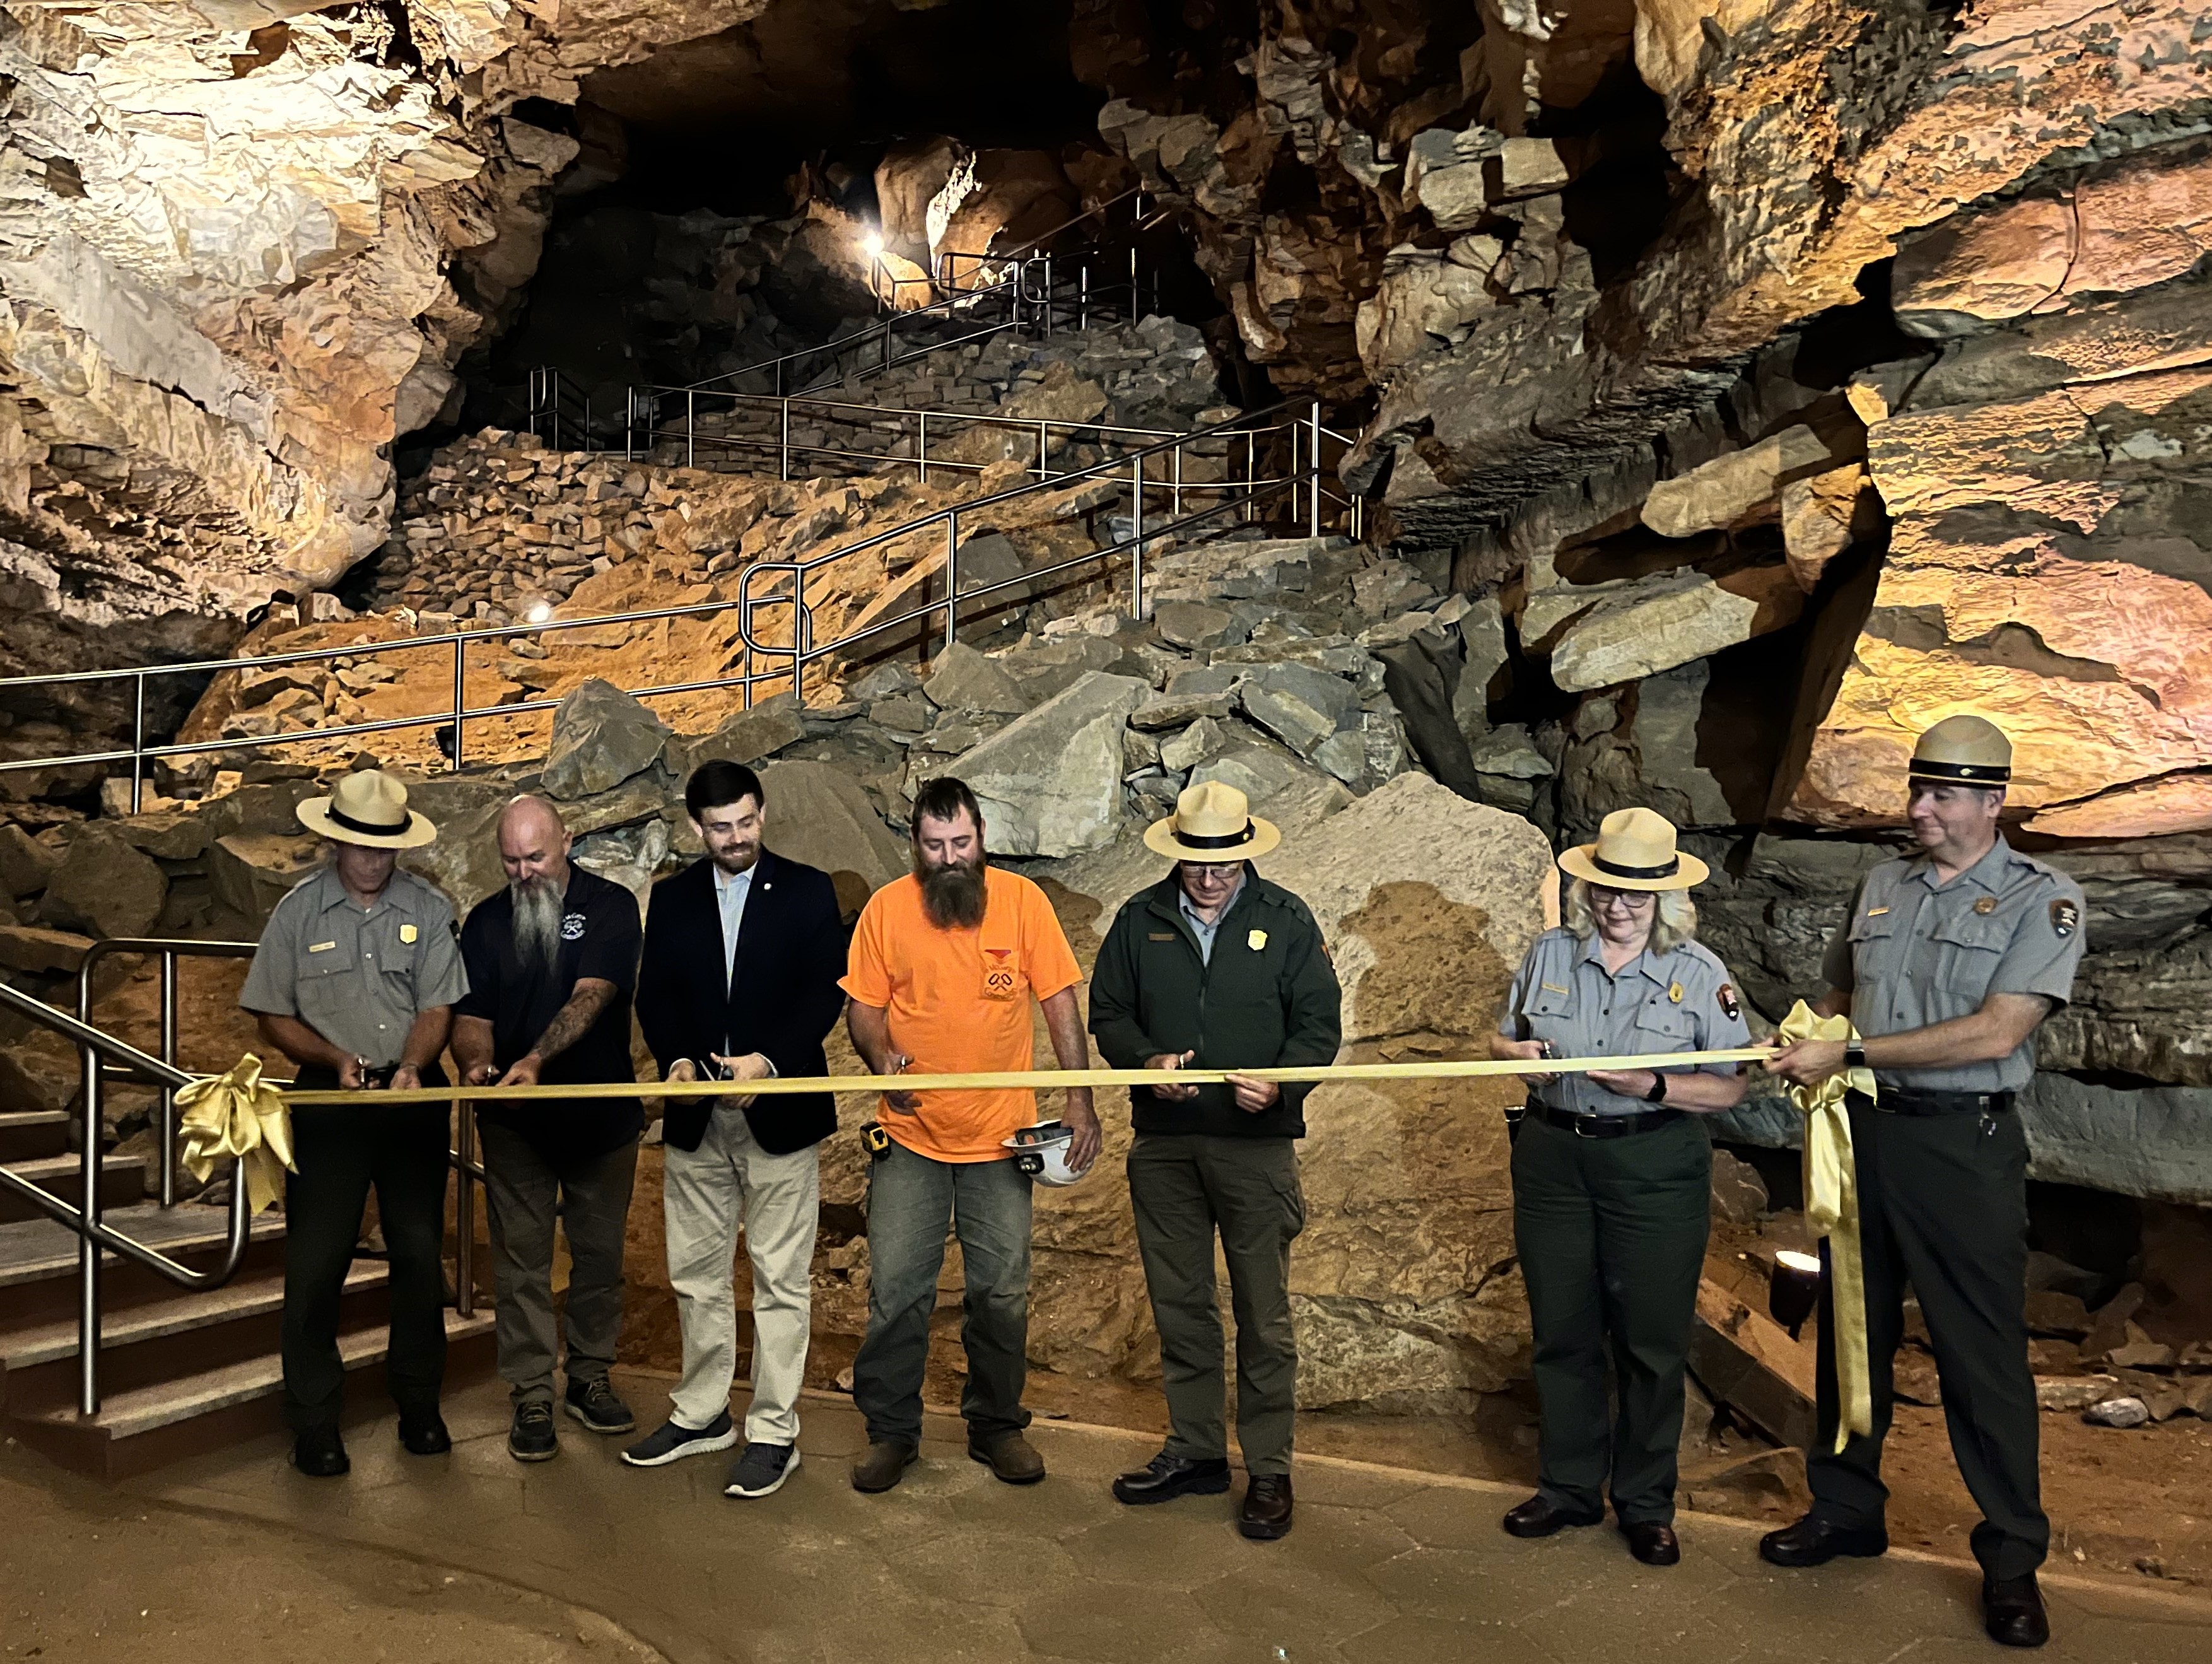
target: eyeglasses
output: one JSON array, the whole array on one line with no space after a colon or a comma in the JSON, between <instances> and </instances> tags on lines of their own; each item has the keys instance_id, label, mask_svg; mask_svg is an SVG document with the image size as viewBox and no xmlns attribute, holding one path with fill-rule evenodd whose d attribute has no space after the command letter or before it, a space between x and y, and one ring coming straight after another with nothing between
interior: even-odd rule
<instances>
[{"instance_id":1,"label":"eyeglasses","mask_svg":"<svg viewBox=\"0 0 2212 1664\"><path fill-rule=\"evenodd\" d=\"M1632 913L1640 912L1652 906L1656 899L1654 893L1643 891L1625 891L1592 884L1589 888L1589 901L1594 908L1612 907Z\"/></svg>"},{"instance_id":2,"label":"eyeglasses","mask_svg":"<svg viewBox=\"0 0 2212 1664\"><path fill-rule=\"evenodd\" d=\"M1230 863L1201 863L1185 861L1182 865L1185 872L1196 883L1225 883L1232 880L1241 874L1243 864L1240 861Z\"/></svg>"}]
</instances>

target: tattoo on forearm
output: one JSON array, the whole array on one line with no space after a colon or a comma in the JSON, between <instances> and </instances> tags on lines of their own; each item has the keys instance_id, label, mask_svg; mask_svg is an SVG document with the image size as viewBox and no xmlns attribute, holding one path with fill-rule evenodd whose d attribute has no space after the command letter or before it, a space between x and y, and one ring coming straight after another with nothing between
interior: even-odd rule
<instances>
[{"instance_id":1,"label":"tattoo on forearm","mask_svg":"<svg viewBox=\"0 0 2212 1664\"><path fill-rule=\"evenodd\" d=\"M550 1060L568 1048L591 1028L612 999L615 991L611 984L601 983L588 987L579 987L532 1048L542 1060Z\"/></svg>"}]
</instances>

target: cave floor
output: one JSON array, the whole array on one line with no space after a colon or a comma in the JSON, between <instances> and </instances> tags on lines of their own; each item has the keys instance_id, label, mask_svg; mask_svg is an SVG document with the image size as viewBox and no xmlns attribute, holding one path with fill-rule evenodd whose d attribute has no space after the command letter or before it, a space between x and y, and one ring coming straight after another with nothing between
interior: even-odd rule
<instances>
[{"instance_id":1,"label":"cave floor","mask_svg":"<svg viewBox=\"0 0 2212 1664\"><path fill-rule=\"evenodd\" d=\"M288 1468L277 1437L222 1450L104 1492L43 1468L16 1450L0 1455L13 1540L0 1546L11 1634L69 1639L72 1613L117 1610L53 1656L134 1659L159 1631L167 1657L228 1655L245 1663L315 1655L313 1636L359 1635L354 1655L431 1660L651 1657L689 1661L1060 1660L1414 1664L1477 1656L1562 1661L1632 1649L1650 1660L1935 1661L1995 1655L1979 1631L1972 1569L1911 1551L1796 1575L1757 1560L1757 1523L1685 1514L1679 1568L1642 1568L1603 1527L1534 1544L1504 1537L1496 1521L1520 1485L1302 1453L1296 1528L1283 1543L1249 1544L1233 1532L1234 1493L1133 1511L1112 1502L1106 1480L1155 1450L1157 1436L1042 1418L1032 1434L1052 1471L1037 1487L1008 1488L965 1457L957 1418L932 1413L921 1461L888 1496L856 1495L844 1469L864 1435L848 1403L810 1394L798 1473L779 1495L752 1503L721 1497L722 1457L638 1473L564 1417L559 1459L526 1467L507 1455L505 1390L492 1381L449 1397L453 1454L425 1461L401 1454L382 1406L359 1405L348 1479L307 1481ZM2153 1583L2092 1580L2058 1570L2047 1579L2057 1660L2197 1661L2212 1650L2212 1604ZM665 1380L617 1372L645 1426L665 1412ZM449 1609L456 1623L424 1646L410 1626ZM160 1605L166 1625L122 1611Z\"/></svg>"}]
</instances>

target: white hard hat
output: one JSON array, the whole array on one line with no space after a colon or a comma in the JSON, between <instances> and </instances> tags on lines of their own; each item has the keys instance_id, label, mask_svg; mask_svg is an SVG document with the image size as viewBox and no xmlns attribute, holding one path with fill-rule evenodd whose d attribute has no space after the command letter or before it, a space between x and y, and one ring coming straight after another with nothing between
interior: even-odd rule
<instances>
[{"instance_id":1,"label":"white hard hat","mask_svg":"<svg viewBox=\"0 0 2212 1664\"><path fill-rule=\"evenodd\" d=\"M1018 1168L1042 1185L1061 1187L1074 1184L1089 1174L1090 1167L1076 1170L1068 1163L1073 1133L1063 1120L1050 1120L1018 1129L1001 1143L1016 1152L1013 1158Z\"/></svg>"}]
</instances>

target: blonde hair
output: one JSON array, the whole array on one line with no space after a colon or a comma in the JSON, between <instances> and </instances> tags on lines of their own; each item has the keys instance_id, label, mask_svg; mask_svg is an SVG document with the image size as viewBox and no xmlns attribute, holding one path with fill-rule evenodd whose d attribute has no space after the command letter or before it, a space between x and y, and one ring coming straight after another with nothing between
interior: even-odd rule
<instances>
[{"instance_id":1,"label":"blonde hair","mask_svg":"<svg viewBox=\"0 0 2212 1664\"><path fill-rule=\"evenodd\" d=\"M1649 950L1656 955L1664 955L1682 944L1696 939L1698 913L1686 889L1656 891L1656 904L1649 941ZM1577 877L1569 884L1563 906L1563 920L1566 927L1580 938L1588 939L1596 930L1589 882Z\"/></svg>"}]
</instances>

